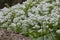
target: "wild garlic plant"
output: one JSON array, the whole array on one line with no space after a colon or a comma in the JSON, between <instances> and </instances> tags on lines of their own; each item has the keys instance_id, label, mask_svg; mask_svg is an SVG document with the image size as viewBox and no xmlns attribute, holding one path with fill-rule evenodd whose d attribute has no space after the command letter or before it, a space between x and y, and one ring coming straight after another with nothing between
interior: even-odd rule
<instances>
[{"instance_id":1,"label":"wild garlic plant","mask_svg":"<svg viewBox=\"0 0 60 40\"><path fill-rule=\"evenodd\" d=\"M1 28L6 28L7 30L12 30L15 31L19 33L19 32L27 36L32 37L32 38L39 38L40 37L40 39L39 40L55 40L55 36L60 34L60 1L59 0L27 0L27 1L23 2L23 4L19 4L19 3L9 8L4 7L3 9L0 9L0 26ZM43 39L41 39L41 37L43 37ZM44 38L46 38L44 39ZM52 37L51 36L52 36ZM50 39L51 38L51 39ZM35 40L35 39L34 39ZM37 40L37 39L36 40Z\"/></svg>"}]
</instances>

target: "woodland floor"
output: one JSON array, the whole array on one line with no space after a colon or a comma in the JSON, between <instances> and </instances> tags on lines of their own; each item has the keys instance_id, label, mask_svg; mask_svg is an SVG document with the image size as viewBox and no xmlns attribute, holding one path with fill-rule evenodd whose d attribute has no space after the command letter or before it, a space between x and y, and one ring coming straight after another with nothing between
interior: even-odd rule
<instances>
[{"instance_id":1,"label":"woodland floor","mask_svg":"<svg viewBox=\"0 0 60 40\"><path fill-rule=\"evenodd\" d=\"M7 31L4 29L0 29L0 40L31 40L31 38L29 37L24 36L19 33L19 34L11 31Z\"/></svg>"}]
</instances>

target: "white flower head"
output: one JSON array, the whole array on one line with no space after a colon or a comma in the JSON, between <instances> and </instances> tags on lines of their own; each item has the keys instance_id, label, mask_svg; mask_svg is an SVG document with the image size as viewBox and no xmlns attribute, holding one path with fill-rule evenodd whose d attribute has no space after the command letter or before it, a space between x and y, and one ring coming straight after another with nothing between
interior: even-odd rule
<instances>
[{"instance_id":1,"label":"white flower head","mask_svg":"<svg viewBox=\"0 0 60 40\"><path fill-rule=\"evenodd\" d=\"M60 30L57 30L56 33L60 34Z\"/></svg>"}]
</instances>

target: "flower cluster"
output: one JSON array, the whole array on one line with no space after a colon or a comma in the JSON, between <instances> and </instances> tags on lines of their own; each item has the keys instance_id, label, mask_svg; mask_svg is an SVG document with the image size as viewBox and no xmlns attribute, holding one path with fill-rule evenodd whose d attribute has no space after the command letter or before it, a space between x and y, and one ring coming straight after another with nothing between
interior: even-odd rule
<instances>
[{"instance_id":1,"label":"flower cluster","mask_svg":"<svg viewBox=\"0 0 60 40\"><path fill-rule=\"evenodd\" d=\"M0 9L0 27L5 28L7 28L7 30L13 30L18 32L22 32L20 33L30 36L37 37L48 34L49 33L52 31L56 31L56 30L60 29L60 4L59 0L28 0L24 2L22 3L24 4L19 4L19 3L9 8L4 7L3 9Z\"/></svg>"}]
</instances>

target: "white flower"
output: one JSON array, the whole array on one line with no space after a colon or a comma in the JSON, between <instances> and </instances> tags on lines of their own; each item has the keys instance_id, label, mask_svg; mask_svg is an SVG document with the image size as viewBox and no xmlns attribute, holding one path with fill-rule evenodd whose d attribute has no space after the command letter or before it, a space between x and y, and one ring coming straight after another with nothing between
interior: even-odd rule
<instances>
[{"instance_id":1,"label":"white flower","mask_svg":"<svg viewBox=\"0 0 60 40\"><path fill-rule=\"evenodd\" d=\"M0 27L8 27L7 23L5 23Z\"/></svg>"},{"instance_id":2,"label":"white flower","mask_svg":"<svg viewBox=\"0 0 60 40\"><path fill-rule=\"evenodd\" d=\"M60 34L60 30L57 30L56 33Z\"/></svg>"},{"instance_id":3,"label":"white flower","mask_svg":"<svg viewBox=\"0 0 60 40\"><path fill-rule=\"evenodd\" d=\"M4 19L0 19L0 21L2 24L5 20Z\"/></svg>"},{"instance_id":4,"label":"white flower","mask_svg":"<svg viewBox=\"0 0 60 40\"><path fill-rule=\"evenodd\" d=\"M30 12L28 12L28 16L35 16Z\"/></svg>"},{"instance_id":5,"label":"white flower","mask_svg":"<svg viewBox=\"0 0 60 40\"><path fill-rule=\"evenodd\" d=\"M22 14L26 14L25 13L23 10L19 10L18 13Z\"/></svg>"},{"instance_id":6,"label":"white flower","mask_svg":"<svg viewBox=\"0 0 60 40\"><path fill-rule=\"evenodd\" d=\"M40 29L39 31L38 29L38 32L42 32L43 30L44 29Z\"/></svg>"},{"instance_id":7,"label":"white flower","mask_svg":"<svg viewBox=\"0 0 60 40\"><path fill-rule=\"evenodd\" d=\"M52 32L53 30L54 29L50 29L49 27L49 31Z\"/></svg>"},{"instance_id":8,"label":"white flower","mask_svg":"<svg viewBox=\"0 0 60 40\"><path fill-rule=\"evenodd\" d=\"M18 22L20 17L17 17L13 19L13 22L16 23Z\"/></svg>"},{"instance_id":9,"label":"white flower","mask_svg":"<svg viewBox=\"0 0 60 40\"><path fill-rule=\"evenodd\" d=\"M60 0L56 0L56 3L60 3Z\"/></svg>"},{"instance_id":10,"label":"white flower","mask_svg":"<svg viewBox=\"0 0 60 40\"><path fill-rule=\"evenodd\" d=\"M5 7L2 9L0 9L4 12L7 13L11 10Z\"/></svg>"},{"instance_id":11,"label":"white flower","mask_svg":"<svg viewBox=\"0 0 60 40\"><path fill-rule=\"evenodd\" d=\"M9 26L16 27L16 24L15 23L11 23L11 25Z\"/></svg>"},{"instance_id":12,"label":"white flower","mask_svg":"<svg viewBox=\"0 0 60 40\"><path fill-rule=\"evenodd\" d=\"M0 11L0 16L4 15L2 14L4 13Z\"/></svg>"},{"instance_id":13,"label":"white flower","mask_svg":"<svg viewBox=\"0 0 60 40\"><path fill-rule=\"evenodd\" d=\"M22 24L19 22L18 21L17 26L20 26Z\"/></svg>"},{"instance_id":14,"label":"white flower","mask_svg":"<svg viewBox=\"0 0 60 40\"><path fill-rule=\"evenodd\" d=\"M40 28L40 26L38 25L33 26L36 28Z\"/></svg>"}]
</instances>

